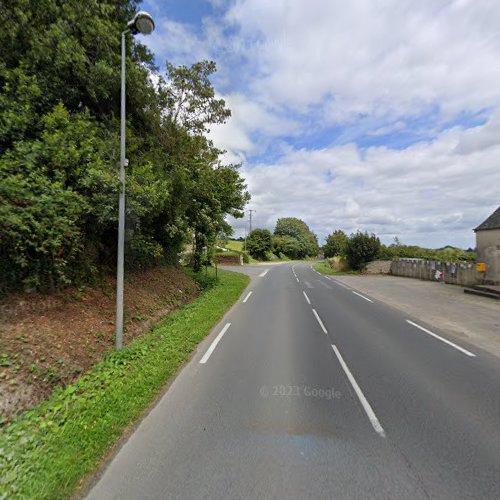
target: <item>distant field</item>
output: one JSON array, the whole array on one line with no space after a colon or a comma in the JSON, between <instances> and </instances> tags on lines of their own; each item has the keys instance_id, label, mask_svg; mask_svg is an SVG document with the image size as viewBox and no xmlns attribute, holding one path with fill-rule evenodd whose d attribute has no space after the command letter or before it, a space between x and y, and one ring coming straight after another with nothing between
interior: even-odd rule
<instances>
[{"instance_id":1,"label":"distant field","mask_svg":"<svg viewBox=\"0 0 500 500\"><path fill-rule=\"evenodd\" d=\"M232 240L229 240L226 244L220 245L231 250L234 250L239 252L243 251L244 242Z\"/></svg>"}]
</instances>

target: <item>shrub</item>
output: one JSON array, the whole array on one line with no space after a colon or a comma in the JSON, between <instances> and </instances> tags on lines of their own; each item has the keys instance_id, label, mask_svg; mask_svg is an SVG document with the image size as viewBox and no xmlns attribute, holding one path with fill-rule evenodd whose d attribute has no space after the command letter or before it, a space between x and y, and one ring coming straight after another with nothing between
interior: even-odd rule
<instances>
[{"instance_id":1,"label":"shrub","mask_svg":"<svg viewBox=\"0 0 500 500\"><path fill-rule=\"evenodd\" d=\"M329 258L337 256L343 255L345 251L345 247L348 239L347 235L341 230L336 230L326 238L326 242L323 248L324 253L325 257Z\"/></svg>"},{"instance_id":2,"label":"shrub","mask_svg":"<svg viewBox=\"0 0 500 500\"><path fill-rule=\"evenodd\" d=\"M247 240L247 249L251 256L257 259L264 260L268 260L267 255L272 249L272 236L269 230L263 229L254 229L250 234Z\"/></svg>"},{"instance_id":3,"label":"shrub","mask_svg":"<svg viewBox=\"0 0 500 500\"><path fill-rule=\"evenodd\" d=\"M361 269L369 262L375 259L379 252L381 245L380 240L373 234L369 235L365 231L365 233L358 231L357 233L350 236L347 241L345 248L346 259L352 269L357 270Z\"/></svg>"}]
</instances>

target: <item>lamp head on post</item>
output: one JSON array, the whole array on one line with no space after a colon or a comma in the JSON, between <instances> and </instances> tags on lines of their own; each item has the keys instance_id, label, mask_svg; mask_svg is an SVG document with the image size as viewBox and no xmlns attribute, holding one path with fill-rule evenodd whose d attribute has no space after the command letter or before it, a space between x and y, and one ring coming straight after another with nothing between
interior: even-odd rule
<instances>
[{"instance_id":1,"label":"lamp head on post","mask_svg":"<svg viewBox=\"0 0 500 500\"><path fill-rule=\"evenodd\" d=\"M131 33L135 35L140 33L146 35L148 35L152 33L155 27L154 21L151 15L144 11L140 11L136 13L133 19L129 22L127 26Z\"/></svg>"},{"instance_id":2,"label":"lamp head on post","mask_svg":"<svg viewBox=\"0 0 500 500\"><path fill-rule=\"evenodd\" d=\"M125 91L126 77L126 36L129 32L134 35L139 34L147 35L152 33L155 27L153 19L147 12L139 11L127 25L127 29L121 33L121 102L120 125L120 175L121 187L119 197L118 240L117 263L117 283L116 306L116 334L115 345L117 350L121 349L123 345L123 327L124 305L124 252L125 230L125 168L128 163L126 156L126 95Z\"/></svg>"}]
</instances>

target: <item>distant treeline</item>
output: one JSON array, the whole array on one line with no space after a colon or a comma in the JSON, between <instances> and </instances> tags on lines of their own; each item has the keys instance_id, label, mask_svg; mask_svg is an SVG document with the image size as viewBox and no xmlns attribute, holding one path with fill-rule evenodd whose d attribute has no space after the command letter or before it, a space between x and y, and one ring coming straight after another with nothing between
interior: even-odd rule
<instances>
[{"instance_id":1,"label":"distant treeline","mask_svg":"<svg viewBox=\"0 0 500 500\"><path fill-rule=\"evenodd\" d=\"M23 288L51 289L62 285L87 281L115 264L119 184L120 34L138 9L136 0L36 0L12 0L2 5L0 40L0 294ZM194 241L195 267L200 265L203 248L213 242L220 231L231 232L224 218L229 214L239 218L249 197L236 165L223 165L220 160L220 152L205 136L210 125L224 122L231 114L224 101L216 98L209 78L216 71L215 62L203 61L188 67L167 65L166 75L161 76L154 64L153 54L130 35L127 41L127 219L126 254L128 266L145 267L164 260L175 261L186 241Z\"/></svg>"}]
</instances>

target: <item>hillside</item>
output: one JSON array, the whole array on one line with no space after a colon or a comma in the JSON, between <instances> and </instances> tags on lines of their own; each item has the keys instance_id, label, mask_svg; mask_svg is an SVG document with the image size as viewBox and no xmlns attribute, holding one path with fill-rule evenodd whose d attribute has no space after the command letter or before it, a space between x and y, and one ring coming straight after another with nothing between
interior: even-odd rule
<instances>
[{"instance_id":1,"label":"hillside","mask_svg":"<svg viewBox=\"0 0 500 500\"><path fill-rule=\"evenodd\" d=\"M26 293L14 295L0 301L0 424L49 395L56 385L72 382L97 362L114 346L115 284L114 278L108 277L100 286L91 288L68 288L55 294ZM179 306L194 299L198 294L196 283L178 267L167 266L127 274L125 288L125 343L129 342L162 317Z\"/></svg>"}]
</instances>

